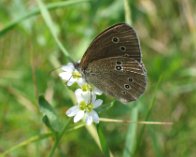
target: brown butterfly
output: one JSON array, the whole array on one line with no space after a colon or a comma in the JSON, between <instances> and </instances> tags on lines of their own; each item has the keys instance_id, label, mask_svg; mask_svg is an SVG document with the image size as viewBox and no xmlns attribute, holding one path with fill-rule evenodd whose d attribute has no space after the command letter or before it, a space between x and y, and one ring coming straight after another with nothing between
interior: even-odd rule
<instances>
[{"instance_id":1,"label":"brown butterfly","mask_svg":"<svg viewBox=\"0 0 196 157\"><path fill-rule=\"evenodd\" d=\"M133 28L128 25L124 23L120 23L112 26L107 29L97 36L90 45L83 56L80 63L74 66L80 71L87 82L93 85L102 91L116 98L122 102L127 102L136 100L140 95L144 93L146 87L146 83L147 75L144 65L141 58L141 52L139 40Z\"/></svg>"}]
</instances>

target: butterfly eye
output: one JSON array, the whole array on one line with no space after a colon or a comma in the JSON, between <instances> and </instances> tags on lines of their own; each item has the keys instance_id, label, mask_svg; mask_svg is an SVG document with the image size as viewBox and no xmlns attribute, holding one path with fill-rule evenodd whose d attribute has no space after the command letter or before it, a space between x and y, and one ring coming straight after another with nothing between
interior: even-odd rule
<instances>
[{"instance_id":1,"label":"butterfly eye","mask_svg":"<svg viewBox=\"0 0 196 157\"><path fill-rule=\"evenodd\" d=\"M124 46L120 46L119 49L123 52L127 51L126 50L126 47Z\"/></svg>"},{"instance_id":2,"label":"butterfly eye","mask_svg":"<svg viewBox=\"0 0 196 157\"><path fill-rule=\"evenodd\" d=\"M126 89L130 89L130 85L128 84L124 84L124 88Z\"/></svg>"},{"instance_id":3,"label":"butterfly eye","mask_svg":"<svg viewBox=\"0 0 196 157\"><path fill-rule=\"evenodd\" d=\"M112 40L112 42L116 44L119 43L119 38L117 37L113 37Z\"/></svg>"}]
</instances>

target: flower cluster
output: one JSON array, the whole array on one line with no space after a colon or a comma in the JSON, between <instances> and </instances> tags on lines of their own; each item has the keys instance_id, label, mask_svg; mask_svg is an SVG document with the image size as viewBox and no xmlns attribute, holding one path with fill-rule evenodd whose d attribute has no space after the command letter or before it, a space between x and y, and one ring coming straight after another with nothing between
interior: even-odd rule
<instances>
[{"instance_id":1,"label":"flower cluster","mask_svg":"<svg viewBox=\"0 0 196 157\"><path fill-rule=\"evenodd\" d=\"M64 80L66 82L67 86L71 86L72 84L77 83L79 87L75 92L75 95L77 100L77 104L70 108L66 111L66 115L69 117L74 117L73 121L76 123L77 122L83 119L86 123L88 125L92 124L93 122L98 123L99 123L99 118L98 113L94 110L97 108L103 103L103 100L99 99L96 99L96 95L101 95L102 93L101 91L87 83L82 77L81 73L76 69L72 63L68 63L68 64L62 67L61 69L62 71L59 75L63 81Z\"/></svg>"}]
</instances>

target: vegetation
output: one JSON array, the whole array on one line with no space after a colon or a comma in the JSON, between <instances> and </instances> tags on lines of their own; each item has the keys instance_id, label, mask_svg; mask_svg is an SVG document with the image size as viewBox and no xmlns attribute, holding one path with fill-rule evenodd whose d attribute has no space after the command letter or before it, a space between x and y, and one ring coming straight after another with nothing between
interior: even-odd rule
<instances>
[{"instance_id":1,"label":"vegetation","mask_svg":"<svg viewBox=\"0 0 196 157\"><path fill-rule=\"evenodd\" d=\"M154 1L148 0L106 0L79 0L55 1L50 0L42 2L41 0L32 1L26 0L0 0L0 7L0 112L0 156L19 157L37 157L41 156L60 157L69 156L78 157L99 157L103 156L124 157L138 157L142 156L149 157L176 157L195 156L196 152L196 120L195 116L196 92L196 10L196 0L176 0L168 1L158 0ZM135 102L125 105L106 95L100 96L104 101L103 107L98 111L101 118L110 118L101 121L99 125L86 126L83 122L75 124L65 115L65 111L75 103L73 91L67 88L58 76L58 67L69 62L71 57L75 62L80 59L91 42L101 31L118 22L126 22L132 25L136 30L140 39L144 63L148 73L148 86L143 96ZM135 121L173 122L173 125L147 125L136 123L127 123L127 120ZM126 120L117 122L114 120Z\"/></svg>"}]
</instances>

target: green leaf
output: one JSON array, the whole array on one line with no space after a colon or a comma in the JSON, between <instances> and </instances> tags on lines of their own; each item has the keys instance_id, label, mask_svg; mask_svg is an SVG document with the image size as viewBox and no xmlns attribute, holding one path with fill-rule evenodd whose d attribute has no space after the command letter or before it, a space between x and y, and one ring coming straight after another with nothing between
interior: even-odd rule
<instances>
[{"instance_id":1,"label":"green leaf","mask_svg":"<svg viewBox=\"0 0 196 157\"><path fill-rule=\"evenodd\" d=\"M43 119L42 119L46 126L52 131L56 133L57 132L63 131L62 130L62 126L63 126L61 122L58 118L54 110L51 105L47 102L43 96L40 96L39 99L39 103L40 111L41 111L43 115Z\"/></svg>"}]
</instances>

